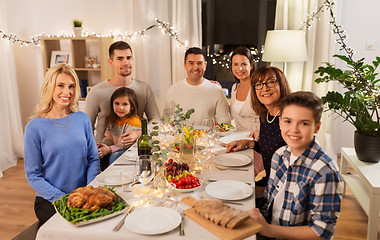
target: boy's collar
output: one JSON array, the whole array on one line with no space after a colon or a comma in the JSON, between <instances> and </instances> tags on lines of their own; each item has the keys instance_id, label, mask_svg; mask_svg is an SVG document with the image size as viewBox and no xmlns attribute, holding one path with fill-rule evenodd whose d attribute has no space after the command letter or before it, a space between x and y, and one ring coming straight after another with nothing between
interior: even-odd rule
<instances>
[{"instance_id":1,"label":"boy's collar","mask_svg":"<svg viewBox=\"0 0 380 240\"><path fill-rule=\"evenodd\" d=\"M302 159L302 162L306 161L304 160L308 158L310 158L309 157L311 153L317 151L321 148L318 142L318 141L314 135L313 140L300 156L297 156L297 160L293 163L296 164L300 160L298 159ZM288 160L290 159L291 151L290 147L288 146L287 146L283 154L283 158L284 157ZM313 151L312 150L313 148Z\"/></svg>"}]
</instances>

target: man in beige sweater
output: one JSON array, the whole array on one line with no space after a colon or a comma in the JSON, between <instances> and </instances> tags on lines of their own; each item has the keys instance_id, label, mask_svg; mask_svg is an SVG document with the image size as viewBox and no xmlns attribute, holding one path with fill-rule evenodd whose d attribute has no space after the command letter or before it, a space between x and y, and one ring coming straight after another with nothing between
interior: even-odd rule
<instances>
[{"instance_id":1,"label":"man in beige sweater","mask_svg":"<svg viewBox=\"0 0 380 240\"><path fill-rule=\"evenodd\" d=\"M109 59L108 61L114 72L113 78L108 80L103 81L92 87L88 94L85 105L85 111L89 116L94 130L95 128L95 139L98 144L104 136L106 125L105 119L109 114L111 110L110 98L114 91L120 87L127 87L134 90L137 98L138 106L138 115L141 119L145 113L149 121L150 119L160 116L156 103L155 98L150 86L146 83L132 78L131 74L134 66L134 60L132 50L129 44L123 41L119 41L112 44L109 49ZM122 135L121 143L127 146L131 145L138 139L141 134L141 131L128 131ZM94 124L97 119L97 125Z\"/></svg>"},{"instance_id":2,"label":"man in beige sweater","mask_svg":"<svg viewBox=\"0 0 380 240\"><path fill-rule=\"evenodd\" d=\"M230 123L231 119L230 120L229 106L225 95L221 88L218 84L212 83L203 77L207 65L203 51L199 48L194 47L188 49L185 54L185 61L184 66L187 73L187 78L174 84L169 88L166 99L164 112L168 114L178 103L185 113L189 109L193 108L195 111L191 116L189 121L194 123L194 125L201 125L204 118L214 118L220 123Z\"/></svg>"}]
</instances>

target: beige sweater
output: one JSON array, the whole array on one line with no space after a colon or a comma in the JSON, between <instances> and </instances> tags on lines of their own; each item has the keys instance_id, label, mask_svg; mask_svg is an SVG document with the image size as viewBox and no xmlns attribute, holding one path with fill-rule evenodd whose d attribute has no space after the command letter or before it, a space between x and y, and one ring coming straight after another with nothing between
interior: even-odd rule
<instances>
[{"instance_id":1,"label":"beige sweater","mask_svg":"<svg viewBox=\"0 0 380 240\"><path fill-rule=\"evenodd\" d=\"M208 80L204 79L203 83L195 86L188 84L186 79L176 83L169 88L166 99L164 112L167 113L168 109L172 109L175 105L179 104L184 113L192 108L196 111L191 116L189 122L195 125L201 125L204 118L209 117L216 117L216 120L220 123L230 123L231 120L227 100L225 95L221 88L216 84L212 83Z\"/></svg>"}]
</instances>

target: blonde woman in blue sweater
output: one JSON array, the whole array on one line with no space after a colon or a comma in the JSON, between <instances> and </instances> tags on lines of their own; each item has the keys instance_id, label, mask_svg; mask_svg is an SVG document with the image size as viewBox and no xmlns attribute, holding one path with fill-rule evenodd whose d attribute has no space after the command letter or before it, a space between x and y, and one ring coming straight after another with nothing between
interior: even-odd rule
<instances>
[{"instance_id":1,"label":"blonde woman in blue sweater","mask_svg":"<svg viewBox=\"0 0 380 240\"><path fill-rule=\"evenodd\" d=\"M47 221L55 212L52 202L69 193L77 188L88 185L95 177L100 172L97 148L89 118L85 113L78 111L79 85L78 77L75 72L70 66L63 64L59 64L54 66L47 71L44 82L41 89L41 103L38 105L34 115L26 127L24 140L25 168L26 176L29 184L37 192L34 207L36 215L41 224Z\"/></svg>"}]
</instances>

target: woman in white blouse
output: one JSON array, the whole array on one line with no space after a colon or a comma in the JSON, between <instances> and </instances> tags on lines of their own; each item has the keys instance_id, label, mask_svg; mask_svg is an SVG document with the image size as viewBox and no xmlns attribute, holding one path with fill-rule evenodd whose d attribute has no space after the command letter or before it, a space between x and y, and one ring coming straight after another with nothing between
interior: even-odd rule
<instances>
[{"instance_id":1,"label":"woman in white blouse","mask_svg":"<svg viewBox=\"0 0 380 240\"><path fill-rule=\"evenodd\" d=\"M243 46L240 46L233 51L231 57L231 69L236 81L236 83L232 86L230 107L231 115L234 120L235 124L237 130L242 131L250 131L252 132L259 129L260 122L259 121L259 117L254 111L251 105L251 91L252 87L251 82L251 77L253 73L254 69L254 60L250 50Z\"/></svg>"}]
</instances>

